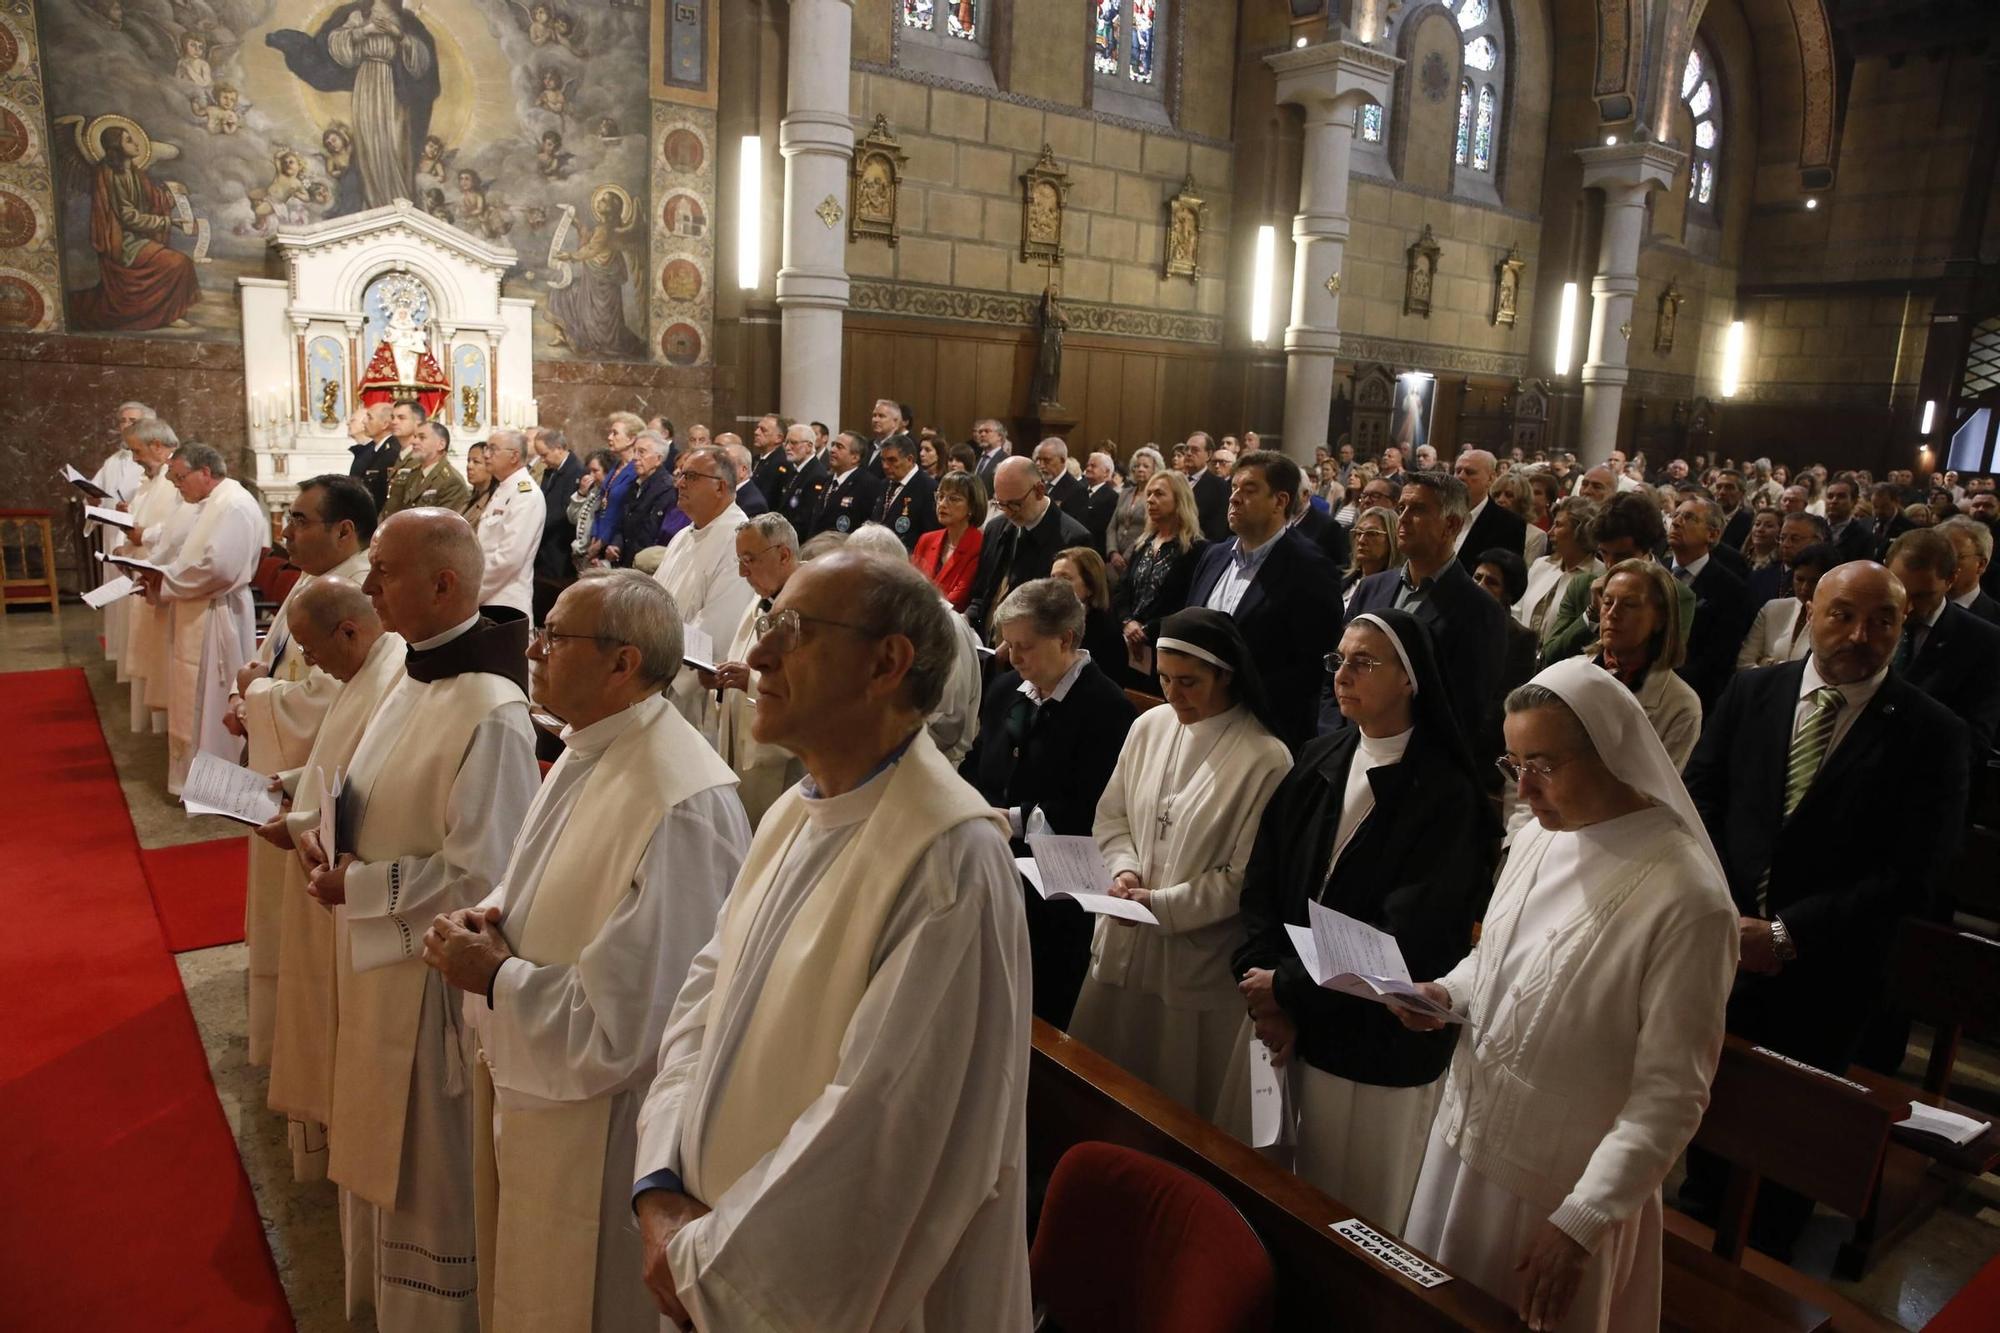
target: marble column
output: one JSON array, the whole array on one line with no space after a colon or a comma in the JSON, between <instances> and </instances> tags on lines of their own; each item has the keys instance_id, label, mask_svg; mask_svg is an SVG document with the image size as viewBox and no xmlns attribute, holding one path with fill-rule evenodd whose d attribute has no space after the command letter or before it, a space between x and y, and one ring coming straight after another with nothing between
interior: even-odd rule
<instances>
[{"instance_id":1,"label":"marble column","mask_svg":"<svg viewBox=\"0 0 2000 1333\"><path fill-rule=\"evenodd\" d=\"M792 0L789 38L787 112L780 124L780 150L785 162L781 266L776 277L776 298L781 311L780 412L795 419L839 423L843 323L850 287L845 267L847 180L854 139L849 113L851 31L854 18L852 0Z\"/></svg>"},{"instance_id":2,"label":"marble column","mask_svg":"<svg viewBox=\"0 0 2000 1333\"><path fill-rule=\"evenodd\" d=\"M1641 142L1582 149L1583 187L1603 192L1604 209L1598 265L1592 284L1592 307L1586 358L1580 377L1584 389L1578 458L1585 467L1605 461L1616 446L1623 392L1629 378L1628 357L1634 300L1639 287L1638 256L1645 232L1648 196L1653 189L1670 189L1687 155L1657 143Z\"/></svg>"},{"instance_id":3,"label":"marble column","mask_svg":"<svg viewBox=\"0 0 2000 1333\"><path fill-rule=\"evenodd\" d=\"M1282 443L1286 454L1309 467L1317 445L1333 446L1328 429L1338 351L1340 276L1349 231L1349 171L1355 119L1362 105L1386 104L1393 75L1403 62L1350 40L1338 24L1330 26L1328 40L1268 56L1265 63L1277 74L1276 102L1301 106L1305 116L1299 209L1293 221L1294 260L1290 313L1284 336L1287 365Z\"/></svg>"}]
</instances>

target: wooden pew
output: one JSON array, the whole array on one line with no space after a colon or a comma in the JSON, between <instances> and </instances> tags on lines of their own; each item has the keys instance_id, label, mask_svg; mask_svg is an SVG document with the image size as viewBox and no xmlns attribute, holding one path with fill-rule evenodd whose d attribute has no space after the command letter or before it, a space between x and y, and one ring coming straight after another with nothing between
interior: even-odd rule
<instances>
[{"instance_id":1,"label":"wooden pew","mask_svg":"<svg viewBox=\"0 0 2000 1333\"><path fill-rule=\"evenodd\" d=\"M1360 1330L1517 1330L1524 1327L1503 1304L1459 1279L1429 1290L1379 1265L1329 1228L1354 1212L1064 1034L1037 1021L1029 1093L1030 1173L1044 1179L1065 1149L1090 1138L1117 1143L1167 1159L1216 1186L1243 1213L1272 1256L1279 1280L1279 1328L1320 1329L1336 1326ZM1698 1247L1668 1237L1662 1327L1670 1333L1784 1333L1824 1328L1825 1314Z\"/></svg>"},{"instance_id":2,"label":"wooden pew","mask_svg":"<svg viewBox=\"0 0 2000 1333\"><path fill-rule=\"evenodd\" d=\"M1967 828L1959 850L1943 877L1942 887L1951 910L1982 923L2000 923L2000 828L1972 826Z\"/></svg>"}]
</instances>

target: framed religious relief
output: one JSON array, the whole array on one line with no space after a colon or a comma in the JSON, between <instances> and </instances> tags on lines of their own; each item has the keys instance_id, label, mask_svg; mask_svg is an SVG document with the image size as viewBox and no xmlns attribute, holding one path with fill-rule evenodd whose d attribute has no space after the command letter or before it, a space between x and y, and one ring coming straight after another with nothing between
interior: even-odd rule
<instances>
[{"instance_id":1,"label":"framed religious relief","mask_svg":"<svg viewBox=\"0 0 2000 1333\"><path fill-rule=\"evenodd\" d=\"M901 174L907 158L890 129L885 115L878 114L868 134L856 143L850 169L850 195L848 209L850 242L865 237L884 238L891 247L898 244L898 206Z\"/></svg>"},{"instance_id":2,"label":"framed religious relief","mask_svg":"<svg viewBox=\"0 0 2000 1333\"><path fill-rule=\"evenodd\" d=\"M1510 326L1516 325L1521 277L1525 266L1518 244L1514 244L1495 270L1495 287L1493 311L1491 321L1494 326Z\"/></svg>"},{"instance_id":3,"label":"framed religious relief","mask_svg":"<svg viewBox=\"0 0 2000 1333\"><path fill-rule=\"evenodd\" d=\"M1436 240L1431 226L1426 223L1418 240L1407 248L1408 265L1406 283L1406 292L1403 313L1418 315L1427 319L1431 312L1436 271L1441 249Z\"/></svg>"},{"instance_id":4,"label":"framed religious relief","mask_svg":"<svg viewBox=\"0 0 2000 1333\"><path fill-rule=\"evenodd\" d=\"M1182 276L1194 281L1199 275L1199 239L1203 226L1205 202L1197 192L1191 172L1185 179L1179 191L1167 204L1168 218L1165 243L1166 249L1164 270L1167 277Z\"/></svg>"},{"instance_id":5,"label":"framed religious relief","mask_svg":"<svg viewBox=\"0 0 2000 1333\"><path fill-rule=\"evenodd\" d=\"M1064 258L1062 229L1069 180L1067 172L1054 158L1051 146L1045 143L1035 164L1021 175L1023 207L1021 257L1024 262L1039 261L1059 267Z\"/></svg>"},{"instance_id":6,"label":"framed religious relief","mask_svg":"<svg viewBox=\"0 0 2000 1333\"><path fill-rule=\"evenodd\" d=\"M1677 281L1672 279L1659 300L1654 344L1656 352L1662 354L1671 353L1674 349L1677 331L1678 312L1685 298L1679 291Z\"/></svg>"}]
</instances>

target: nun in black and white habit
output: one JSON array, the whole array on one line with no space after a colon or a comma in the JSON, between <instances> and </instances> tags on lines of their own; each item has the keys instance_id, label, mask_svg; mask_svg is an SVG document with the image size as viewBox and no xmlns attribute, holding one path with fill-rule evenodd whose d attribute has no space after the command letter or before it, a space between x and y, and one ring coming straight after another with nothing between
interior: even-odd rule
<instances>
[{"instance_id":1,"label":"nun in black and white habit","mask_svg":"<svg viewBox=\"0 0 2000 1333\"><path fill-rule=\"evenodd\" d=\"M1252 1020L1216 1119L1241 1135L1248 1127L1248 1041L1263 1039L1287 1084L1296 1116L1293 1168L1300 1176L1388 1231L1398 1232L1406 1219L1457 1029L1419 1033L1403 1027L1390 1008L1316 986L1288 940L1285 925L1308 926L1311 900L1394 935L1414 977L1427 977L1463 958L1491 887L1501 828L1460 731L1427 633L1409 613L1387 609L1350 620L1328 665L1345 726L1308 744L1266 807L1240 899L1244 934L1232 963Z\"/></svg>"},{"instance_id":2,"label":"nun in black and white habit","mask_svg":"<svg viewBox=\"0 0 2000 1333\"><path fill-rule=\"evenodd\" d=\"M1156 647L1157 672L1167 704L1147 711L1133 724L1097 809L1093 834L1114 881L1110 893L1145 904L1159 920L1156 926L1101 916L1095 924L1090 970L1074 1010L1069 1033L1191 1109L1212 1116L1240 1030L1243 1007L1229 959L1240 938L1238 900L1261 812L1292 760L1268 724L1261 681L1238 626L1224 613L1196 607L1165 618Z\"/></svg>"}]
</instances>

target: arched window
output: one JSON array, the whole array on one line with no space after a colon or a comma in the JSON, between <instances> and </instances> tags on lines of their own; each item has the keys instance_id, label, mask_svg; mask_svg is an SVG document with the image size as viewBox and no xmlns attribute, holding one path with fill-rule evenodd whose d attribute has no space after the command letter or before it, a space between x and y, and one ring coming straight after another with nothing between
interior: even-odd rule
<instances>
[{"instance_id":1,"label":"arched window","mask_svg":"<svg viewBox=\"0 0 2000 1333\"><path fill-rule=\"evenodd\" d=\"M991 33L995 0L897 0L897 63L917 70L983 86L995 85L991 69Z\"/></svg>"},{"instance_id":2,"label":"arched window","mask_svg":"<svg viewBox=\"0 0 2000 1333\"><path fill-rule=\"evenodd\" d=\"M1169 0L1085 0L1091 11L1091 57L1095 80L1093 105L1103 110L1157 120L1164 115L1166 77L1164 40L1168 29Z\"/></svg>"},{"instance_id":3,"label":"arched window","mask_svg":"<svg viewBox=\"0 0 2000 1333\"><path fill-rule=\"evenodd\" d=\"M1698 44L1690 50L1683 72L1680 92L1693 124L1689 166L1688 209L1690 215L1711 221L1715 219L1722 133L1717 79L1711 56Z\"/></svg>"},{"instance_id":4,"label":"arched window","mask_svg":"<svg viewBox=\"0 0 2000 1333\"><path fill-rule=\"evenodd\" d=\"M1384 138L1385 116L1384 108L1378 103L1369 103L1361 108L1357 120L1357 127L1360 139L1369 144L1381 144Z\"/></svg>"},{"instance_id":5,"label":"arched window","mask_svg":"<svg viewBox=\"0 0 2000 1333\"><path fill-rule=\"evenodd\" d=\"M1504 37L1497 0L1441 0L1455 19L1464 40L1463 57L1464 76L1461 83L1456 134L1454 144L1454 164L1462 170L1490 180L1498 161L1501 92L1504 87L1506 71Z\"/></svg>"}]
</instances>

